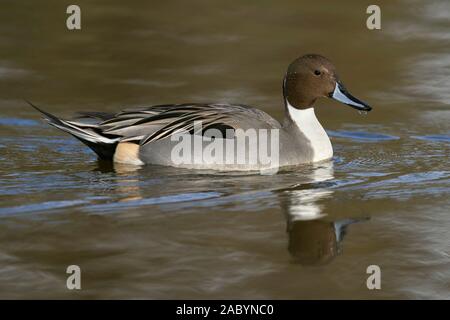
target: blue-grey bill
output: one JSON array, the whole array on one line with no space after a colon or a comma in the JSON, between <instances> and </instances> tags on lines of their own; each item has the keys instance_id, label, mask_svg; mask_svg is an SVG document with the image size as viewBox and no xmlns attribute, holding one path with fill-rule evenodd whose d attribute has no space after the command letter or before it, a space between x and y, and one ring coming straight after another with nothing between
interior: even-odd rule
<instances>
[{"instance_id":1,"label":"blue-grey bill","mask_svg":"<svg viewBox=\"0 0 450 320\"><path fill-rule=\"evenodd\" d=\"M358 110L369 111L372 109L369 105L353 96L347 91L343 85L336 81L336 85L334 90L330 95L330 97L342 103L350 106Z\"/></svg>"}]
</instances>

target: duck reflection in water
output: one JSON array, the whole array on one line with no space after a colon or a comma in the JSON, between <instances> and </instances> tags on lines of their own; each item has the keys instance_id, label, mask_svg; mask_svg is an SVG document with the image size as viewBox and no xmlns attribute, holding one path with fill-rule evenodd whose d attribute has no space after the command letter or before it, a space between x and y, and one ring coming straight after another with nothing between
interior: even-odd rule
<instances>
[{"instance_id":1,"label":"duck reflection in water","mask_svg":"<svg viewBox=\"0 0 450 320\"><path fill-rule=\"evenodd\" d=\"M113 183L114 188L109 190L110 192L114 192L123 196L118 200L119 202L140 200L143 199L142 191L140 186L139 171L142 167L133 165L116 163L111 162L107 161L99 160L97 162L97 166L93 171L98 171L104 174L111 174L119 178L114 185Z\"/></svg>"},{"instance_id":2,"label":"duck reflection in water","mask_svg":"<svg viewBox=\"0 0 450 320\"><path fill-rule=\"evenodd\" d=\"M286 217L287 222L288 244L288 250L295 262L305 265L324 265L330 263L342 250L342 242L345 235L347 227L351 224L362 221L368 220L368 218L338 218L327 215L327 211L325 207L321 202L332 198L334 191L332 181L334 179L333 162L329 162L315 166L309 176L310 180L305 183L299 184L283 190L280 195L281 199L281 208Z\"/></svg>"}]
</instances>

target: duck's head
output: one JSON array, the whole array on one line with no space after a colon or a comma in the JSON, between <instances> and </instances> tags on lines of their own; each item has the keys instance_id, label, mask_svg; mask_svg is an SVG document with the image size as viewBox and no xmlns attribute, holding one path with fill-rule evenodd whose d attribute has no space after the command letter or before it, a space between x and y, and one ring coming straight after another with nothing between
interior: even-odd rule
<instances>
[{"instance_id":1,"label":"duck's head","mask_svg":"<svg viewBox=\"0 0 450 320\"><path fill-rule=\"evenodd\" d=\"M288 68L283 84L283 90L286 101L293 107L300 109L306 109L312 107L317 99L323 97L328 97L350 106L358 110L365 111L369 111L372 109L369 105L353 96L348 92L340 81L334 66L329 60L322 56L315 54L310 54L300 57L292 62Z\"/></svg>"}]
</instances>

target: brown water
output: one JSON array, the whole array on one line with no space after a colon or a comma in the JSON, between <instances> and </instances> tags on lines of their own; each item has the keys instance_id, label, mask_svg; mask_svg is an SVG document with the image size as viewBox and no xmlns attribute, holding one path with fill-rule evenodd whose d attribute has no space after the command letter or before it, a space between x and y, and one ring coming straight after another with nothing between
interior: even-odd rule
<instances>
[{"instance_id":1,"label":"brown water","mask_svg":"<svg viewBox=\"0 0 450 320\"><path fill-rule=\"evenodd\" d=\"M0 16L0 298L450 298L450 174L449 163L450 139L450 3L446 1L390 1L382 6L382 31L369 31L365 26L367 2L361 1L226 1L221 4L209 1L171 2L75 1L82 9L82 31L71 32L65 28L65 2L57 1L2 1ZM334 161L280 173L274 176L212 174L151 166L135 169L98 162L93 154L76 140L44 124L22 99L28 99L62 117L78 110L117 111L125 107L163 103L198 102L233 102L255 105L280 119L282 115L281 81L287 65L298 55L311 52L321 53L333 60L349 90L375 108L367 117L329 100L320 102L316 112L332 138L335 151ZM66 290L66 268L73 263L82 269L82 291ZM366 289L366 267L377 264L381 269L381 290ZM322 219L308 220L307 215L323 215Z\"/></svg>"}]
</instances>

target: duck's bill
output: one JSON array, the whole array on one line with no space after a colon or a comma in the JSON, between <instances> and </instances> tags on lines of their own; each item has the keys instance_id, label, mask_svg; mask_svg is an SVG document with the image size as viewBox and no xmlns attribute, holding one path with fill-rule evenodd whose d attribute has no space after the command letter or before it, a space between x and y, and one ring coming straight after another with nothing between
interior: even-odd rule
<instances>
[{"instance_id":1,"label":"duck's bill","mask_svg":"<svg viewBox=\"0 0 450 320\"><path fill-rule=\"evenodd\" d=\"M330 97L342 103L350 106L358 110L366 111L370 111L372 109L369 105L353 96L349 93L341 83L337 82L334 90L331 94L330 92Z\"/></svg>"}]
</instances>

